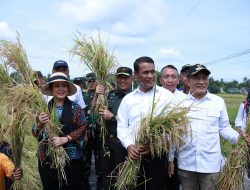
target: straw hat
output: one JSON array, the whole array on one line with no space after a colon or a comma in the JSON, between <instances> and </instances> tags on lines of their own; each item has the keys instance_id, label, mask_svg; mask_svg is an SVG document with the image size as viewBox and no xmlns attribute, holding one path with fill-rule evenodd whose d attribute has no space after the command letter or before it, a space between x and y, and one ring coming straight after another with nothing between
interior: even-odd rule
<instances>
[{"instance_id":1,"label":"straw hat","mask_svg":"<svg viewBox=\"0 0 250 190\"><path fill-rule=\"evenodd\" d=\"M41 87L41 90L44 95L46 95L53 96L51 86L50 88L50 84L52 84L54 82L60 81L64 81L68 83L68 88L69 86L68 92L68 96L70 96L76 93L77 89L74 84L69 81L67 76L64 73L60 72L56 72L52 74L49 79L47 83Z\"/></svg>"}]
</instances>

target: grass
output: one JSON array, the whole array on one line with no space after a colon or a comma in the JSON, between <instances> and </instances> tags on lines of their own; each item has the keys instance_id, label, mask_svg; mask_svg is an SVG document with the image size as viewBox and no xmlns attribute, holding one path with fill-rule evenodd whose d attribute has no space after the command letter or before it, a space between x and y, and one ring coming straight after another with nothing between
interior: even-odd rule
<instances>
[{"instance_id":1,"label":"grass","mask_svg":"<svg viewBox=\"0 0 250 190\"><path fill-rule=\"evenodd\" d=\"M219 96L223 98L226 104L229 117L230 123L234 129L235 126L234 125L240 103L242 103L245 99L246 97L244 95L226 94L218 94ZM227 141L221 138L221 143L223 157L224 155L226 158L231 151L234 146L235 145L232 145Z\"/></svg>"}]
</instances>

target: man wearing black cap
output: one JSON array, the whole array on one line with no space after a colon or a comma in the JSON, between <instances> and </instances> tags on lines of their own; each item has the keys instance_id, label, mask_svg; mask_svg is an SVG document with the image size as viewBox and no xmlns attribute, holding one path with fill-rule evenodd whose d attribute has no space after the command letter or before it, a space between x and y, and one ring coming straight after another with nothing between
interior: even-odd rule
<instances>
[{"instance_id":1,"label":"man wearing black cap","mask_svg":"<svg viewBox=\"0 0 250 190\"><path fill-rule=\"evenodd\" d=\"M89 179L91 172L92 155L94 155L95 163L95 173L97 177L97 189L101 189L101 184L102 180L101 175L102 175L101 170L101 148L100 131L100 127L98 122L98 118L97 114L93 111L92 101L94 96L96 92L96 77L95 73L87 73L86 76L88 91L84 92L83 93L84 100L86 104L87 105L85 109L87 122L87 130L88 142L84 148L84 159L83 178L83 182L84 190L88 190L90 188L89 185Z\"/></svg>"},{"instance_id":2,"label":"man wearing black cap","mask_svg":"<svg viewBox=\"0 0 250 190\"><path fill-rule=\"evenodd\" d=\"M67 62L62 60L57 60L59 61L54 62L52 73L59 72L63 72L65 74L69 77L69 68ZM81 89L78 85L75 85L77 89L77 92L73 95L67 97L70 99L70 100L76 102L83 110L86 107L83 97Z\"/></svg>"},{"instance_id":3,"label":"man wearing black cap","mask_svg":"<svg viewBox=\"0 0 250 190\"><path fill-rule=\"evenodd\" d=\"M188 65L184 65L181 69L180 74L180 81L182 82L183 86L183 93L188 94L190 89L188 81L187 76L189 73L189 69L191 65L190 64L186 64Z\"/></svg>"},{"instance_id":4,"label":"man wearing black cap","mask_svg":"<svg viewBox=\"0 0 250 190\"><path fill-rule=\"evenodd\" d=\"M230 125L226 107L224 100L220 97L212 94L208 92L208 88L210 71L205 66L198 64L190 66L189 70L188 79L190 87L190 91L183 103L184 106L191 107L189 114L190 118L190 122L191 134L186 135L185 144L179 149L178 156L178 164L179 170L178 172L183 190L215 190L215 186L214 184L218 179L218 175L221 169L223 161L220 144L220 136L234 144L238 141L239 135Z\"/></svg>"},{"instance_id":5,"label":"man wearing black cap","mask_svg":"<svg viewBox=\"0 0 250 190\"><path fill-rule=\"evenodd\" d=\"M86 78L84 77L76 77L75 79L74 77L73 83L79 86L80 87L82 91L84 91L86 87L85 80L86 82ZM86 105L86 102L85 103Z\"/></svg>"},{"instance_id":6,"label":"man wearing black cap","mask_svg":"<svg viewBox=\"0 0 250 190\"><path fill-rule=\"evenodd\" d=\"M118 67L116 74L116 81L118 88L117 90L110 91L107 98L108 100L108 109L100 109L98 114L102 115L106 122L106 127L107 133L105 139L105 148L104 153L102 157L102 162L103 182L103 186L104 190L109 190L114 189L113 184L114 186L114 178L108 177L113 170L122 162L124 161L127 154L126 149L122 145L117 137L117 122L116 117L119 105L120 105L121 101L125 95L131 92L132 88L132 69L127 67ZM96 92L100 94L104 91L98 91Z\"/></svg>"}]
</instances>

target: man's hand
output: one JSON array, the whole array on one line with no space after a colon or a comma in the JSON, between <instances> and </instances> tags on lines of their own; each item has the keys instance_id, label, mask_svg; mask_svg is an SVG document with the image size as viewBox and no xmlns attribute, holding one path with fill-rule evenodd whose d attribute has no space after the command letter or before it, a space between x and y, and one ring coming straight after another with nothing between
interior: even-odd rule
<instances>
[{"instance_id":1,"label":"man's hand","mask_svg":"<svg viewBox=\"0 0 250 190\"><path fill-rule=\"evenodd\" d=\"M169 161L168 164L168 174L170 178L171 178L174 173L174 162L173 161Z\"/></svg>"},{"instance_id":2,"label":"man's hand","mask_svg":"<svg viewBox=\"0 0 250 190\"><path fill-rule=\"evenodd\" d=\"M139 145L137 149L138 149L139 153L143 156L148 155L150 155L151 152L149 144L145 144L147 145Z\"/></svg>"},{"instance_id":3,"label":"man's hand","mask_svg":"<svg viewBox=\"0 0 250 190\"><path fill-rule=\"evenodd\" d=\"M138 160L140 158L140 154L135 145L131 144L132 145L129 145L127 149L128 153L128 157L132 159L133 160Z\"/></svg>"},{"instance_id":4,"label":"man's hand","mask_svg":"<svg viewBox=\"0 0 250 190\"><path fill-rule=\"evenodd\" d=\"M95 92L98 96L100 94L104 94L105 92L105 87L103 85L99 84L96 86L96 88Z\"/></svg>"},{"instance_id":5,"label":"man's hand","mask_svg":"<svg viewBox=\"0 0 250 190\"><path fill-rule=\"evenodd\" d=\"M111 120L112 116L113 118L113 112L112 114L109 110L105 109L99 109L99 114L102 115L105 120Z\"/></svg>"}]
</instances>

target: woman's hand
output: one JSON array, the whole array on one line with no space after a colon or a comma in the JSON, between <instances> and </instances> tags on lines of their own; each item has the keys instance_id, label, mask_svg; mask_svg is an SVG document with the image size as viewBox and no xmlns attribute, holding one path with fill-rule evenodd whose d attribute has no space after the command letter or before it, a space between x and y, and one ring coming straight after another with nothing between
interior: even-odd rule
<instances>
[{"instance_id":1,"label":"woman's hand","mask_svg":"<svg viewBox=\"0 0 250 190\"><path fill-rule=\"evenodd\" d=\"M53 137L51 140L53 146L56 147L61 146L69 142L69 140L68 136L64 137Z\"/></svg>"},{"instance_id":2,"label":"woman's hand","mask_svg":"<svg viewBox=\"0 0 250 190\"><path fill-rule=\"evenodd\" d=\"M38 127L43 127L44 124L49 122L50 117L49 116L47 113L43 112L39 114L37 124Z\"/></svg>"}]
</instances>

